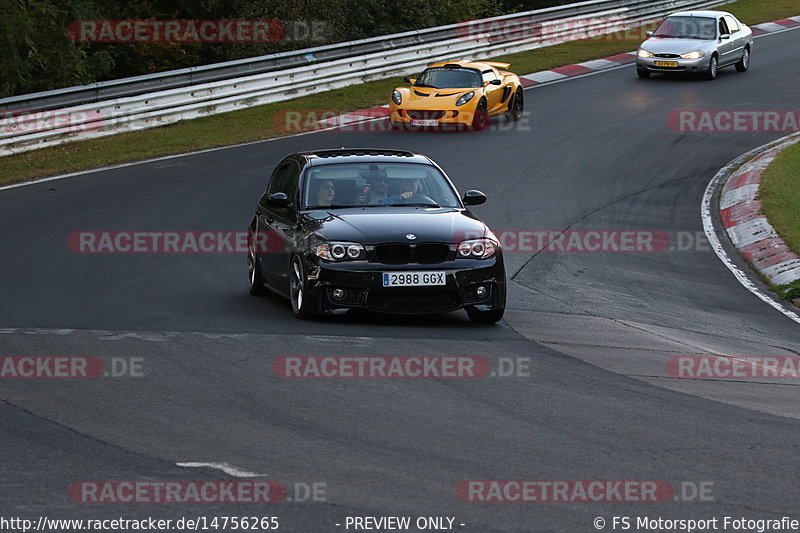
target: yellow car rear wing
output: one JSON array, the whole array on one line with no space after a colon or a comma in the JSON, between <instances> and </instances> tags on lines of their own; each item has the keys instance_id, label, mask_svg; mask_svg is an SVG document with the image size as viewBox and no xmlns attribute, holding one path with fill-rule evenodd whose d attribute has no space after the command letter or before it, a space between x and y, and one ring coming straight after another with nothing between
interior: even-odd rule
<instances>
[{"instance_id":1,"label":"yellow car rear wing","mask_svg":"<svg viewBox=\"0 0 800 533\"><path fill-rule=\"evenodd\" d=\"M500 70L506 70L510 67L510 63L494 62L482 61L480 62L490 66L491 66Z\"/></svg>"}]
</instances>

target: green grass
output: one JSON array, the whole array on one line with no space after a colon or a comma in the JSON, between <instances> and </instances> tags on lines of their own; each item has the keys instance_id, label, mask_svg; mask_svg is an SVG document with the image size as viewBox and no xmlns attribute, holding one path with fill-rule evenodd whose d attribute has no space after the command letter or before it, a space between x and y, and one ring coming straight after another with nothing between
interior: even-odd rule
<instances>
[{"instance_id":1,"label":"green grass","mask_svg":"<svg viewBox=\"0 0 800 533\"><path fill-rule=\"evenodd\" d=\"M0 184L4 184L103 166L208 148L230 145L276 137L289 134L276 126L276 116L280 117L280 111L321 110L347 111L385 104L392 89L403 82L399 77L366 83L283 102L177 123L163 127L67 144L0 158ZM511 69L519 75L631 51L642 41L641 32L630 30L618 35L582 40L491 59L513 63ZM749 25L793 16L800 14L800 3L796 0L740 0L724 7Z\"/></svg>"},{"instance_id":2,"label":"green grass","mask_svg":"<svg viewBox=\"0 0 800 533\"><path fill-rule=\"evenodd\" d=\"M790 248L796 253L800 252L800 144L795 144L781 152L778 156L762 175L759 195L763 210L772 225ZM785 299L792 300L800 298L800 279L790 284L772 288Z\"/></svg>"},{"instance_id":3,"label":"green grass","mask_svg":"<svg viewBox=\"0 0 800 533\"><path fill-rule=\"evenodd\" d=\"M782 19L794 16L800 15L800 2L797 0L740 0L734 3L721 6L717 9L727 11L733 14L744 23L750 25Z\"/></svg>"}]
</instances>

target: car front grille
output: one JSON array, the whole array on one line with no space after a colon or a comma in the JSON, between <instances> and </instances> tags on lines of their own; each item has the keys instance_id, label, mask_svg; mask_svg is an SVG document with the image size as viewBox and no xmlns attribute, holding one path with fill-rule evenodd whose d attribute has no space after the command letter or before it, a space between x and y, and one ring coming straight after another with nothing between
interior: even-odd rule
<instances>
[{"instance_id":1,"label":"car front grille","mask_svg":"<svg viewBox=\"0 0 800 533\"><path fill-rule=\"evenodd\" d=\"M384 244L376 245L374 249L377 262L392 265L397 265L413 263L422 264L436 264L441 263L447 260L450 253L449 244L439 243L422 243L413 245L397 243L395 244Z\"/></svg>"},{"instance_id":2,"label":"car front grille","mask_svg":"<svg viewBox=\"0 0 800 533\"><path fill-rule=\"evenodd\" d=\"M375 246L375 255L379 263L396 265L409 263L411 260L411 249L410 245L402 244L384 244Z\"/></svg>"},{"instance_id":3,"label":"car front grille","mask_svg":"<svg viewBox=\"0 0 800 533\"><path fill-rule=\"evenodd\" d=\"M416 263L425 264L435 264L443 262L447 259L449 252L449 246L445 244L427 243L422 243L414 246L414 256Z\"/></svg>"},{"instance_id":4,"label":"car front grille","mask_svg":"<svg viewBox=\"0 0 800 533\"><path fill-rule=\"evenodd\" d=\"M369 294L366 301L366 308L370 311L391 313L412 314L435 313L453 311L461 307L460 295L454 290L446 290L431 292L398 292L378 291L372 290Z\"/></svg>"},{"instance_id":5,"label":"car front grille","mask_svg":"<svg viewBox=\"0 0 800 533\"><path fill-rule=\"evenodd\" d=\"M445 116L445 111L438 111L416 110L410 110L406 112L408 113L409 118L417 120L439 120Z\"/></svg>"},{"instance_id":6,"label":"car front grille","mask_svg":"<svg viewBox=\"0 0 800 533\"><path fill-rule=\"evenodd\" d=\"M666 53L663 53L659 54L654 54L654 57L661 58L680 58L680 55L676 54Z\"/></svg>"}]
</instances>

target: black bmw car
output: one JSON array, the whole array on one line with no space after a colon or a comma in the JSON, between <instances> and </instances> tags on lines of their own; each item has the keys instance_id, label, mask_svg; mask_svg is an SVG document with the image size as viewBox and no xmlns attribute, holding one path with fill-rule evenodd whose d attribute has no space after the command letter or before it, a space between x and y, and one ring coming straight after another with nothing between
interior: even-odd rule
<instances>
[{"instance_id":1,"label":"black bmw car","mask_svg":"<svg viewBox=\"0 0 800 533\"><path fill-rule=\"evenodd\" d=\"M464 308L474 322L494 323L503 317L506 299L505 272L501 248L491 230L465 207L486 202L485 194L471 189L461 199L452 183L439 166L424 155L405 151L340 149L288 154L272 173L249 229L248 276L251 295L263 295L269 290L289 298L296 316L306 318L336 310L358 309L395 314L424 314L448 312Z\"/></svg>"}]
</instances>

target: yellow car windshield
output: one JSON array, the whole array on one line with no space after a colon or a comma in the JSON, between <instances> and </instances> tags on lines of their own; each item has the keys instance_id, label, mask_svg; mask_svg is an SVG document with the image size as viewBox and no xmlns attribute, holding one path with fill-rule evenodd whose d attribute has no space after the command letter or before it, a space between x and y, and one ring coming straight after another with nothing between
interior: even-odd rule
<instances>
[{"instance_id":1,"label":"yellow car windshield","mask_svg":"<svg viewBox=\"0 0 800 533\"><path fill-rule=\"evenodd\" d=\"M482 86L482 78L480 73L477 69L445 67L427 68L417 79L414 85L417 87L427 87L439 89L462 88L476 88Z\"/></svg>"}]
</instances>

